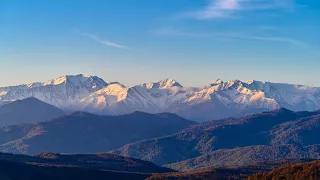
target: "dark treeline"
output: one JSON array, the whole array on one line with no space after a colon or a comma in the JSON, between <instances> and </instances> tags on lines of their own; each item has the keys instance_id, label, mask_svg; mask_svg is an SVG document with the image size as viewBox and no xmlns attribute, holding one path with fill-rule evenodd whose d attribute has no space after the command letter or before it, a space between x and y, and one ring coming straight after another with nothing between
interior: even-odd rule
<instances>
[{"instance_id":1,"label":"dark treeline","mask_svg":"<svg viewBox=\"0 0 320 180\"><path fill-rule=\"evenodd\" d=\"M269 172L255 174L255 175L248 177L248 180L290 180L294 179L299 180L316 180L320 179L320 161L313 161L315 162L297 164L291 165L287 165L277 168L276 168Z\"/></svg>"}]
</instances>

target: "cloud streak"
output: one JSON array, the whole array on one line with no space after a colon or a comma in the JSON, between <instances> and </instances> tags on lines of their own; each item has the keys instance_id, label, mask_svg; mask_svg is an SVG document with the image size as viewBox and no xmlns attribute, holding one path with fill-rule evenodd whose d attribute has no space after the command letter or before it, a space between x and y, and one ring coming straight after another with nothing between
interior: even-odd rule
<instances>
[{"instance_id":1,"label":"cloud streak","mask_svg":"<svg viewBox=\"0 0 320 180\"><path fill-rule=\"evenodd\" d=\"M82 32L78 30L76 30L77 33L82 36L89 38L106 46L113 47L113 48L128 49L128 48L119 44L115 43L105 40L101 39L97 36L89 33Z\"/></svg>"},{"instance_id":2,"label":"cloud streak","mask_svg":"<svg viewBox=\"0 0 320 180\"><path fill-rule=\"evenodd\" d=\"M295 3L294 0L209 0L206 6L201 10L181 14L177 17L183 18L206 19L229 18L239 18L236 14L242 12L247 11L254 11L277 10L294 10Z\"/></svg>"},{"instance_id":3,"label":"cloud streak","mask_svg":"<svg viewBox=\"0 0 320 180\"><path fill-rule=\"evenodd\" d=\"M128 50L140 52L146 52L144 51L135 49L124 46L117 43L112 42L107 40L102 39L95 35L89 33L83 32L79 30L76 30L76 32L80 35L88 38L101 44L109 47L121 49L126 50Z\"/></svg>"},{"instance_id":4,"label":"cloud streak","mask_svg":"<svg viewBox=\"0 0 320 180\"><path fill-rule=\"evenodd\" d=\"M301 48L309 50L314 50L314 48L314 47L302 41L295 39L286 37L282 37L262 36L258 36L245 34L238 32L227 32L219 33L221 32L213 33L202 33L186 32L171 28L165 28L155 31L155 32L160 35L177 36L181 36L195 38L213 38L229 40L248 40L261 41L265 41L283 43Z\"/></svg>"},{"instance_id":5,"label":"cloud streak","mask_svg":"<svg viewBox=\"0 0 320 180\"><path fill-rule=\"evenodd\" d=\"M309 46L309 45L299 40L294 39L290 38L278 37L267 37L251 36L247 36L249 37L245 37L243 38L255 40L265 41L280 42L290 44L298 47L307 49Z\"/></svg>"},{"instance_id":6,"label":"cloud streak","mask_svg":"<svg viewBox=\"0 0 320 180\"><path fill-rule=\"evenodd\" d=\"M178 36L194 38L206 38L223 37L230 37L237 36L240 34L238 33L230 33L226 32L220 33L201 33L189 32L181 31L177 29L171 28L162 28L155 31L153 32L159 35L170 36Z\"/></svg>"},{"instance_id":7,"label":"cloud streak","mask_svg":"<svg viewBox=\"0 0 320 180\"><path fill-rule=\"evenodd\" d=\"M231 17L234 11L237 11L241 9L241 5L240 4L242 0L212 0L205 8L205 9L199 12L199 18L207 19L214 18L227 17Z\"/></svg>"}]
</instances>

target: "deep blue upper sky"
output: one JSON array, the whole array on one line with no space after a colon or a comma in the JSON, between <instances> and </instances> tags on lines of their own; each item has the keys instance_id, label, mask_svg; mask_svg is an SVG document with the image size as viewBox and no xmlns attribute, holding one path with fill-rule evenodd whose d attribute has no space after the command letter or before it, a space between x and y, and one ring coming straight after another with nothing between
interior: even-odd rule
<instances>
[{"instance_id":1,"label":"deep blue upper sky","mask_svg":"<svg viewBox=\"0 0 320 180\"><path fill-rule=\"evenodd\" d=\"M177 80L187 86L200 86L219 78L226 80L235 79L247 80L254 79L260 80L304 84L319 86L320 48L320 0L162 0L34 0L30 1L22 0L0 0L0 86L12 85L37 81L43 81L61 76L65 74L76 74L83 73L97 75L108 81L118 81L128 85L157 80L169 77Z\"/></svg>"}]
</instances>

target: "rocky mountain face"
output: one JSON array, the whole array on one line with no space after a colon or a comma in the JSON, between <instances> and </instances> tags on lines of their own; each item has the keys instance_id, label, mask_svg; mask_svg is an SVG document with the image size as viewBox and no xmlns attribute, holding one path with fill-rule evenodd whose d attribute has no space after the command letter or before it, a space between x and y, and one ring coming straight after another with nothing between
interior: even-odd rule
<instances>
[{"instance_id":1,"label":"rocky mountain face","mask_svg":"<svg viewBox=\"0 0 320 180\"><path fill-rule=\"evenodd\" d=\"M35 97L42 101L63 109L83 111L106 115L117 115L129 113L136 111L151 113L171 112L191 120L202 121L232 117L239 117L250 114L277 109L281 107L296 111L312 111L320 109L320 88L297 85L255 81L242 82L238 80L234 80L226 82L218 80L208 84L203 87L191 88L184 87L178 82L173 79L165 79L158 82L147 83L135 86L127 87L119 83L107 83L99 77L81 74L73 76L63 76L59 78L41 83L34 83L23 85L0 88L0 102L4 102L24 99L30 97Z\"/></svg>"}]
</instances>

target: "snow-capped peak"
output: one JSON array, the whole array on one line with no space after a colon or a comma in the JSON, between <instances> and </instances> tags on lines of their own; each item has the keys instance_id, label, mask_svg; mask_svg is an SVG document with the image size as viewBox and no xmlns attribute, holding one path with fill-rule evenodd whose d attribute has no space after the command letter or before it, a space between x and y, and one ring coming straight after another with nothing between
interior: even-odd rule
<instances>
[{"instance_id":1,"label":"snow-capped peak","mask_svg":"<svg viewBox=\"0 0 320 180\"><path fill-rule=\"evenodd\" d=\"M144 87L148 89L156 88L161 89L165 89L173 87L182 87L182 85L175 80L173 79L172 79L167 78L160 81L151 83L146 83L141 85L141 87Z\"/></svg>"},{"instance_id":2,"label":"snow-capped peak","mask_svg":"<svg viewBox=\"0 0 320 180\"><path fill-rule=\"evenodd\" d=\"M224 83L221 79L217 79L216 81L211 82L204 87L207 88L213 86L219 85L223 83Z\"/></svg>"},{"instance_id":3,"label":"snow-capped peak","mask_svg":"<svg viewBox=\"0 0 320 180\"><path fill-rule=\"evenodd\" d=\"M108 85L105 81L98 77L85 74L79 74L77 75L68 75L62 76L56 79L50 80L48 81L43 83L44 86L51 85L57 85L67 83L71 83L76 86L81 86L89 83L89 84L93 85L90 87L94 89L98 88L100 89Z\"/></svg>"},{"instance_id":4,"label":"snow-capped peak","mask_svg":"<svg viewBox=\"0 0 320 180\"><path fill-rule=\"evenodd\" d=\"M224 82L220 79L218 79L213 83L218 84L220 84Z\"/></svg>"},{"instance_id":5,"label":"snow-capped peak","mask_svg":"<svg viewBox=\"0 0 320 180\"><path fill-rule=\"evenodd\" d=\"M87 74L80 74L78 75L84 77L88 78L93 77L91 75Z\"/></svg>"},{"instance_id":6,"label":"snow-capped peak","mask_svg":"<svg viewBox=\"0 0 320 180\"><path fill-rule=\"evenodd\" d=\"M39 82L22 85L7 87L0 88L0 100L18 100L27 98L31 97L35 97L40 100L53 105L63 108L68 106L78 101L82 98L107 86L108 85L105 81L98 77L89 75L80 74L78 75L66 75L46 82L40 83Z\"/></svg>"},{"instance_id":7,"label":"snow-capped peak","mask_svg":"<svg viewBox=\"0 0 320 180\"><path fill-rule=\"evenodd\" d=\"M251 84L253 84L257 81L255 80L250 80L245 82L250 85Z\"/></svg>"},{"instance_id":8,"label":"snow-capped peak","mask_svg":"<svg viewBox=\"0 0 320 180\"><path fill-rule=\"evenodd\" d=\"M35 97L40 100L58 107L77 110L85 110L99 113L114 114L120 114L132 112L137 110L152 113L165 112L169 111L182 115L187 115L194 109L198 109L203 107L208 113L212 111L211 107L223 108L233 110L247 111L253 109L275 109L283 107L293 110L313 110L320 109L320 88L300 85L266 82L253 80L249 81L232 80L223 82L220 78L203 88L183 88L176 80L167 78L157 82L147 83L130 87L126 87L119 83L107 83L99 77L83 74L78 75L67 75L45 82L39 82L17 86L5 87L0 87L0 102L11 101L31 97ZM196 116L201 116L206 114L200 109L200 114L194 112Z\"/></svg>"},{"instance_id":9,"label":"snow-capped peak","mask_svg":"<svg viewBox=\"0 0 320 180\"><path fill-rule=\"evenodd\" d=\"M236 87L243 86L244 83L242 81L238 80L232 80L228 82L226 86L227 88L232 87Z\"/></svg>"},{"instance_id":10,"label":"snow-capped peak","mask_svg":"<svg viewBox=\"0 0 320 180\"><path fill-rule=\"evenodd\" d=\"M67 76L62 76L56 79L50 80L42 84L46 86L47 85L56 85L64 83L67 81Z\"/></svg>"}]
</instances>

